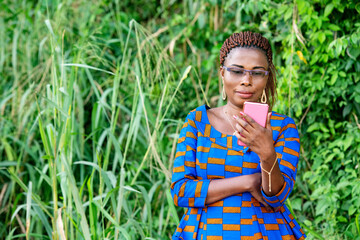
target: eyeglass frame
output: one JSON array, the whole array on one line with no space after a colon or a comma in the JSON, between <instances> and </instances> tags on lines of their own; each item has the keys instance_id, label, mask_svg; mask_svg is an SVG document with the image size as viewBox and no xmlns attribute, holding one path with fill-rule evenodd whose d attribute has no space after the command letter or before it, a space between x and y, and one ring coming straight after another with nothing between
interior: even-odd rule
<instances>
[{"instance_id":1,"label":"eyeglass frame","mask_svg":"<svg viewBox=\"0 0 360 240\"><path fill-rule=\"evenodd\" d=\"M265 76L264 77L269 75L269 73L270 71L258 69L254 70L241 69L241 71L244 71L245 72L244 76L245 75L247 71L252 78L253 76L253 72L261 72L265 73ZM221 66L221 67L230 72L235 72L230 69L235 69L231 67L230 68L225 66ZM240 68L238 69L240 70Z\"/></svg>"}]
</instances>

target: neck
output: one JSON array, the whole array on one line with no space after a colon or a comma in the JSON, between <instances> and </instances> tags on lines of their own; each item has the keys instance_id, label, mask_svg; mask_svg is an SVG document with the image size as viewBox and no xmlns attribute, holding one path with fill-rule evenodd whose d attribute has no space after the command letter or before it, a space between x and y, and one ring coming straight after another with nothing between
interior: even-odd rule
<instances>
[{"instance_id":1,"label":"neck","mask_svg":"<svg viewBox=\"0 0 360 240\"><path fill-rule=\"evenodd\" d=\"M239 116L241 114L239 113L243 111L243 105L239 106L237 106L232 103L228 101L226 105L225 106L226 109L229 115L235 115Z\"/></svg>"}]
</instances>

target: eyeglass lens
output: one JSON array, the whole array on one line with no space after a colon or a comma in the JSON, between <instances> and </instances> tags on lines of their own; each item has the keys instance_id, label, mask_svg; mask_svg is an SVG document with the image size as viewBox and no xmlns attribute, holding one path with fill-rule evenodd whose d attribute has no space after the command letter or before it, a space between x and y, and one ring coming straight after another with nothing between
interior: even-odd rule
<instances>
[{"instance_id":1,"label":"eyeglass lens","mask_svg":"<svg viewBox=\"0 0 360 240\"><path fill-rule=\"evenodd\" d=\"M249 75L253 78L252 79L256 80L260 80L264 78L266 76L266 72L265 71L257 70L248 70L236 68L226 68L231 74L232 76L241 78L245 76L247 71L248 73L249 71Z\"/></svg>"}]
</instances>

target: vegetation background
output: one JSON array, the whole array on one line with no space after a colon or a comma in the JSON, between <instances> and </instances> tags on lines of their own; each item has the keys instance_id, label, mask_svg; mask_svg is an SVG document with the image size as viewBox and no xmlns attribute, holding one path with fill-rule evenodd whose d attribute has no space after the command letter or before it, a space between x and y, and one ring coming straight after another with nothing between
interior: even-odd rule
<instances>
[{"instance_id":1,"label":"vegetation background","mask_svg":"<svg viewBox=\"0 0 360 240\"><path fill-rule=\"evenodd\" d=\"M274 110L289 115L295 119L301 136L301 152L296 185L287 203L310 239L360 239L359 217L360 213L360 120L360 4L355 1L325 0L263 1L181 0L138 1L122 0L44 0L36 1L16 0L2 0L0 6L0 239L169 239L175 229L184 210L174 206L169 191L172 166L178 133L184 119L189 111L204 103L214 107L223 104L220 97L219 64L219 50L223 41L234 32L248 30L259 31L270 40L274 51L274 62L278 70L278 100Z\"/></svg>"}]
</instances>

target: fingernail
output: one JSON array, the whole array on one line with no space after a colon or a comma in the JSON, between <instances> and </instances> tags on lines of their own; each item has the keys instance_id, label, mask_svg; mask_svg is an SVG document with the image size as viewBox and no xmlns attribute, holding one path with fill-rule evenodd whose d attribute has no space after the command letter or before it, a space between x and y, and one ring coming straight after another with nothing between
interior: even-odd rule
<instances>
[{"instance_id":1,"label":"fingernail","mask_svg":"<svg viewBox=\"0 0 360 240\"><path fill-rule=\"evenodd\" d=\"M244 113L242 112L239 113L242 115L244 115Z\"/></svg>"},{"instance_id":2,"label":"fingernail","mask_svg":"<svg viewBox=\"0 0 360 240\"><path fill-rule=\"evenodd\" d=\"M234 115L233 114L233 118L236 119L238 118L238 116Z\"/></svg>"}]
</instances>

